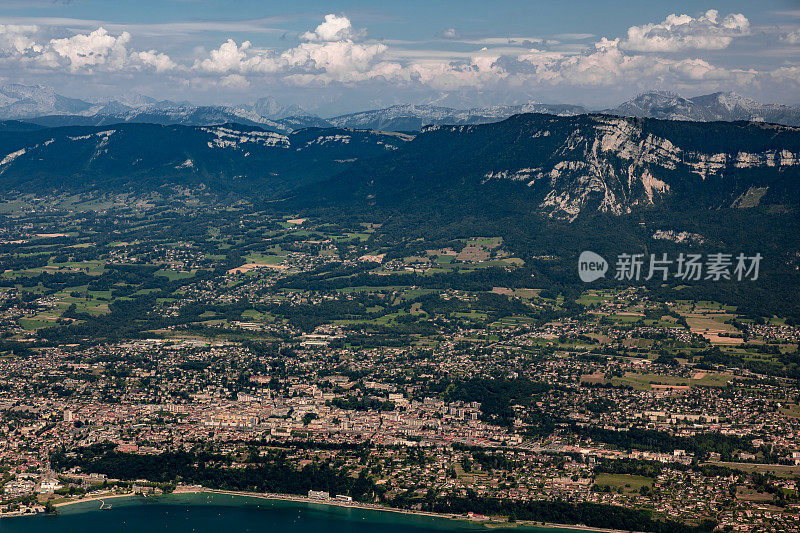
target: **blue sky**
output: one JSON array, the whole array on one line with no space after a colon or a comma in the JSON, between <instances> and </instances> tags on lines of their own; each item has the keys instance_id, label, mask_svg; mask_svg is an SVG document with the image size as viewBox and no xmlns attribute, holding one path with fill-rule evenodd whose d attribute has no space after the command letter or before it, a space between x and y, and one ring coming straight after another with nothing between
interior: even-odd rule
<instances>
[{"instance_id":1,"label":"blue sky","mask_svg":"<svg viewBox=\"0 0 800 533\"><path fill-rule=\"evenodd\" d=\"M65 95L94 99L134 93L198 103L239 103L270 95L324 115L397 103L438 103L457 107L535 101L585 104L595 108L610 106L648 89L670 90L689 96L728 89L766 101L800 104L800 1L783 0L706 2L558 1L403 1L278 2L246 0L115 0L4 0L0 6L0 77L6 82L50 84Z\"/></svg>"}]
</instances>

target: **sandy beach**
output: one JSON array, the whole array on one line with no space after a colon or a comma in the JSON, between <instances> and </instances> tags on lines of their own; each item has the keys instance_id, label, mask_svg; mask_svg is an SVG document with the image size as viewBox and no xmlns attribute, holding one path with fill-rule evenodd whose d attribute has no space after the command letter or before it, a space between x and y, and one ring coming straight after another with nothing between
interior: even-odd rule
<instances>
[{"instance_id":1,"label":"sandy beach","mask_svg":"<svg viewBox=\"0 0 800 533\"><path fill-rule=\"evenodd\" d=\"M54 507L58 508L66 506L95 501L102 501L121 498L128 498L137 496L137 494L131 493L118 494L116 493L110 493L102 495L96 495L80 499L54 503Z\"/></svg>"}]
</instances>

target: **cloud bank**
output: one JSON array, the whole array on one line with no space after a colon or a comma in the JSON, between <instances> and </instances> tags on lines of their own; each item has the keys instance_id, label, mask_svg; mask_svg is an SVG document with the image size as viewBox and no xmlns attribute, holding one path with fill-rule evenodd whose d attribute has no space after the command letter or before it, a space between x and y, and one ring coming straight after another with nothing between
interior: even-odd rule
<instances>
[{"instance_id":1,"label":"cloud bank","mask_svg":"<svg viewBox=\"0 0 800 533\"><path fill-rule=\"evenodd\" d=\"M696 18L685 14L681 15L671 14L662 22L629 27L626 39L622 41L622 47L627 50L643 52L675 52L687 50L721 50L727 48L735 38L750 35L750 22L743 14L730 14L721 19L717 10L710 10Z\"/></svg>"},{"instance_id":2,"label":"cloud bank","mask_svg":"<svg viewBox=\"0 0 800 533\"><path fill-rule=\"evenodd\" d=\"M142 51L130 50L128 46L132 38L131 33L123 32L115 36L102 27L86 34L79 33L66 38L57 38L41 43L36 40L36 36L41 30L37 25L0 25L0 57L7 62L14 62L21 68L67 70L71 73L92 73L96 71L112 72L130 70L152 69L157 72L164 72L178 68L177 64L165 54L154 50Z\"/></svg>"},{"instance_id":3,"label":"cloud bank","mask_svg":"<svg viewBox=\"0 0 800 533\"><path fill-rule=\"evenodd\" d=\"M406 89L440 91L467 89L486 91L502 89L532 92L547 89L592 87L738 89L770 83L800 84L800 64L789 62L771 71L717 64L703 53L723 51L754 34L749 19L739 12L722 15L713 9L697 15L669 14L662 21L630 26L625 35L595 38L590 34L578 34L574 43L560 42L574 34L561 34L558 39L500 37L464 38L455 28L447 28L437 36L445 50L403 48L403 43L391 44L370 38L366 29L356 29L347 15L327 14L317 26L297 34L296 41L285 49L260 47L249 40L226 39L210 50L201 50L192 58L174 59L165 51L135 46L136 36L127 31L108 32L104 27L72 35L50 36L53 28L36 25L0 24L0 66L23 73L57 73L67 76L107 76L146 73L170 79L185 86L222 87L232 90L246 90L254 83L276 83L288 87L357 87L364 84L382 84L394 91ZM800 28L774 36L774 41L784 46L800 45ZM453 51L452 44L474 47L472 52Z\"/></svg>"}]
</instances>

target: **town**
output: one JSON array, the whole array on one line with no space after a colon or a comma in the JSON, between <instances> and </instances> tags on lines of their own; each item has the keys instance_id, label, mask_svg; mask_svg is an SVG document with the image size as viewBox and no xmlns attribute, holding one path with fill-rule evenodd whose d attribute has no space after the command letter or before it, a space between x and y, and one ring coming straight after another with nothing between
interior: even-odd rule
<instances>
[{"instance_id":1,"label":"town","mask_svg":"<svg viewBox=\"0 0 800 533\"><path fill-rule=\"evenodd\" d=\"M670 299L641 286L589 289L571 295L540 287L501 237L475 235L462 239L394 243L377 222L339 223L248 210L210 209L203 220L178 206L110 198L106 212L42 207L43 201L27 197L27 211L0 220L2 276L0 286L0 467L2 471L2 515L21 515L49 511L61 504L104 495L182 491L195 486L218 490L301 495L316 500L455 514L486 521L529 521L537 502L641 511L654 522L670 520L699 530L788 531L800 529L800 395L797 388L800 327L779 317L760 320L738 314L736 307L673 292ZM554 258L544 253L532 260L546 266ZM523 271L531 281L526 288L519 280Z\"/></svg>"}]
</instances>

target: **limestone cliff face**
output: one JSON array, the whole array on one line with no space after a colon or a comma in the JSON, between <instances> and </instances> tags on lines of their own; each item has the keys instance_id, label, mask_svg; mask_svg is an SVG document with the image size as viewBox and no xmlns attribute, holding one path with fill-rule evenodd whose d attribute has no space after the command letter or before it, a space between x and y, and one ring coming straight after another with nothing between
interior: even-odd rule
<instances>
[{"instance_id":1,"label":"limestone cliff face","mask_svg":"<svg viewBox=\"0 0 800 533\"><path fill-rule=\"evenodd\" d=\"M547 139L546 154L537 149L533 140L526 160L517 168L494 169L483 175L483 183L487 185L494 180L512 180L546 191L539 207L551 217L572 220L585 210L596 210L617 215L630 212L637 207L656 205L670 196L674 186L686 185L687 178L696 177L702 182L712 178L720 179L749 170L764 170L778 172L797 171L800 166L800 153L787 149L772 149L760 151L704 151L681 148L669 139L647 131L644 123L638 120L607 116L592 116L578 123L556 143L551 142L560 134L547 127L532 132L528 140ZM764 129L777 127L765 125L752 125Z\"/></svg>"}]
</instances>

